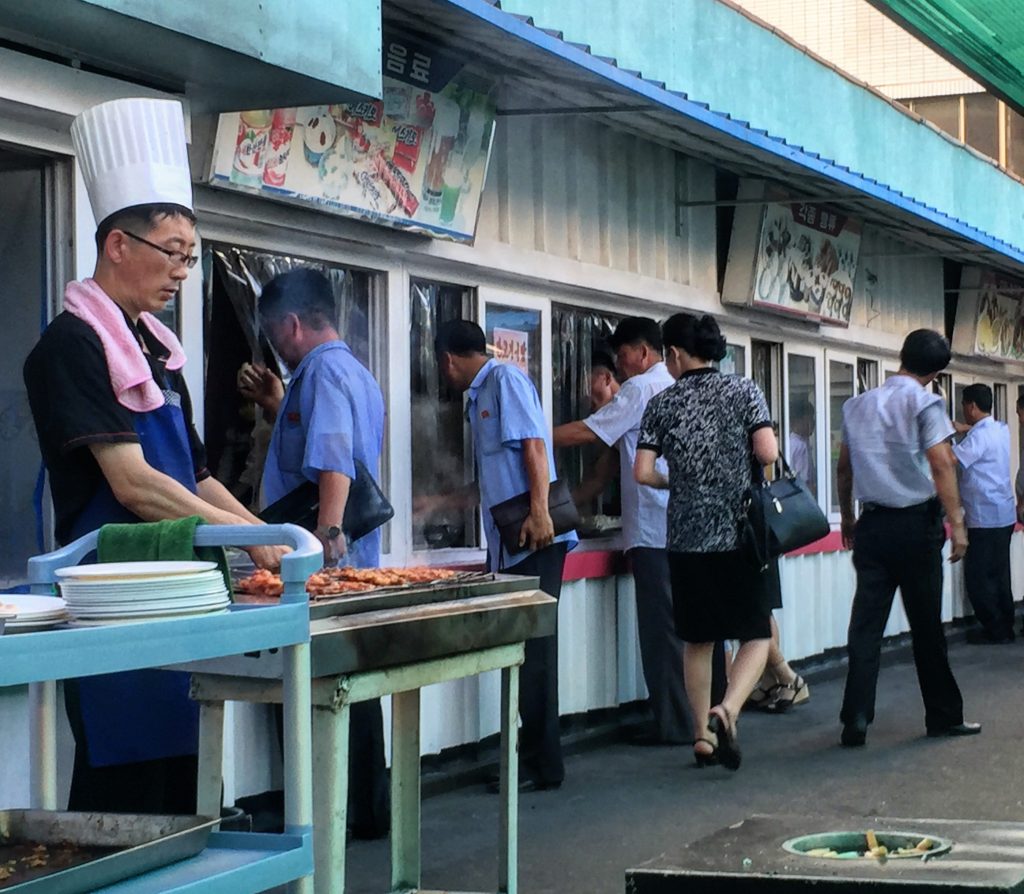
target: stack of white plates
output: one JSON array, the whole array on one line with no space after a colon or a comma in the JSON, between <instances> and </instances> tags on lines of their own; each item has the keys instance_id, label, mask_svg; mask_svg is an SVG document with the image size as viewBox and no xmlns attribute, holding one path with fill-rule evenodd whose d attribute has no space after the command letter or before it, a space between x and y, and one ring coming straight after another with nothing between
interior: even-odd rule
<instances>
[{"instance_id":1,"label":"stack of white plates","mask_svg":"<svg viewBox=\"0 0 1024 894\"><path fill-rule=\"evenodd\" d=\"M91 626L161 620L223 612L231 605L223 576L214 562L153 562L104 563L63 568L56 572L60 589L72 617L71 626Z\"/></svg>"},{"instance_id":2,"label":"stack of white plates","mask_svg":"<svg viewBox=\"0 0 1024 894\"><path fill-rule=\"evenodd\" d=\"M21 594L10 594L2 593L0 597L0 606L9 607L16 613L14 617L7 617L4 633L32 632L44 630L65 622L69 618L64 599L52 597Z\"/></svg>"}]
</instances>

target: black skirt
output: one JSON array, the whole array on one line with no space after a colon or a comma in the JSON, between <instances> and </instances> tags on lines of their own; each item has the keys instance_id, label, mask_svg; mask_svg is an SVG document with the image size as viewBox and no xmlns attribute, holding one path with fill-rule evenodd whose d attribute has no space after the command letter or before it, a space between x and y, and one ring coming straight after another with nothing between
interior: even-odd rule
<instances>
[{"instance_id":1,"label":"black skirt","mask_svg":"<svg viewBox=\"0 0 1024 894\"><path fill-rule=\"evenodd\" d=\"M676 633L684 642L703 643L732 639L743 641L771 638L770 619L777 572L773 567L764 573L755 572L744 562L737 551L700 553L669 552Z\"/></svg>"}]
</instances>

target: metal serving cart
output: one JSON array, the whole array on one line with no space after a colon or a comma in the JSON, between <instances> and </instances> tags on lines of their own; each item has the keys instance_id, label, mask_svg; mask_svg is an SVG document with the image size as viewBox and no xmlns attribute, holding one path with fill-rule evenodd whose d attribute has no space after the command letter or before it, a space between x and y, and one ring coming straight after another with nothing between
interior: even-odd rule
<instances>
[{"instance_id":1,"label":"metal serving cart","mask_svg":"<svg viewBox=\"0 0 1024 894\"><path fill-rule=\"evenodd\" d=\"M281 562L285 589L279 605L257 606L234 605L222 614L81 629L59 629L0 637L0 687L32 684L33 736L32 772L35 807L56 810L56 680L169 665L233 654L276 648L281 664L285 726L286 827L282 835L212 832L206 848L195 856L97 890L114 894L152 894L187 890L191 894L246 894L288 884L293 892L311 892L313 867L311 769L309 607L304 585L308 576L322 566L322 549L316 538L296 526L201 526L194 537L197 546L238 546L288 544L295 549ZM60 550L30 560L28 570L33 593L50 594L57 569L78 563L97 546L95 531ZM223 730L212 728L222 715L200 712L201 792L221 776L220 762L212 766L210 741L220 742Z\"/></svg>"},{"instance_id":2,"label":"metal serving cart","mask_svg":"<svg viewBox=\"0 0 1024 894\"><path fill-rule=\"evenodd\" d=\"M391 892L423 892L421 886L420 789L420 688L430 684L471 676L491 670L501 670L500 793L497 891L508 894L517 892L518 765L517 758L518 675L526 640L555 633L557 601L537 589L537 578L493 575L470 575L461 580L324 599L311 603L311 660L313 717L313 766L317 784L313 793L316 894L341 894L345 888L345 854L348 771L349 708L353 703L392 695L391 840ZM225 701L279 702L283 665L280 654L266 651L186 665L193 673L193 696L201 702L201 716L220 717ZM219 809L220 779L201 774L200 812ZM219 767L221 742L211 738L204 740L200 766ZM211 721L205 728L219 730L222 724Z\"/></svg>"}]
</instances>

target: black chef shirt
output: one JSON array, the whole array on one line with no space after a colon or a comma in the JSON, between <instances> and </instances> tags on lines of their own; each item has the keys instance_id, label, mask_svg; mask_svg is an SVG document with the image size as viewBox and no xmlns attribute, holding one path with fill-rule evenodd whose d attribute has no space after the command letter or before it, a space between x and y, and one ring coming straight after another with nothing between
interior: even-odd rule
<instances>
[{"instance_id":1,"label":"black chef shirt","mask_svg":"<svg viewBox=\"0 0 1024 894\"><path fill-rule=\"evenodd\" d=\"M88 445L98 443L139 443L133 421L135 414L116 401L101 340L91 326L66 311L55 317L25 361L24 376L41 452L50 477L50 487L56 515L56 536L59 543L67 543L74 520L83 512L103 481L103 474ZM194 428L192 404L182 374L164 368L169 352L143 325L136 325L126 316L129 327L142 338L148 351L147 356L157 384L180 394L197 482L207 477L205 448Z\"/></svg>"}]
</instances>

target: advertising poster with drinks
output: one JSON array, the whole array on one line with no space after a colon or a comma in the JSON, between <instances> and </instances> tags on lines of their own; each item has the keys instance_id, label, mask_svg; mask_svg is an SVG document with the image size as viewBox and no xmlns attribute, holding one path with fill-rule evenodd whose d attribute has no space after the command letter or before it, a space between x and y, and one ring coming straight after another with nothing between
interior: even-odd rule
<instances>
[{"instance_id":1,"label":"advertising poster with drinks","mask_svg":"<svg viewBox=\"0 0 1024 894\"><path fill-rule=\"evenodd\" d=\"M384 40L384 100L284 109L253 110L220 115L212 165L211 184L253 191L277 198L307 203L344 215L460 241L473 240L494 127L495 109L491 98L452 79L461 65L408 41Z\"/></svg>"},{"instance_id":2,"label":"advertising poster with drinks","mask_svg":"<svg viewBox=\"0 0 1024 894\"><path fill-rule=\"evenodd\" d=\"M823 206L804 203L766 205L755 267L753 301L757 305L778 309L827 322L849 325L861 237L860 224Z\"/></svg>"}]
</instances>

